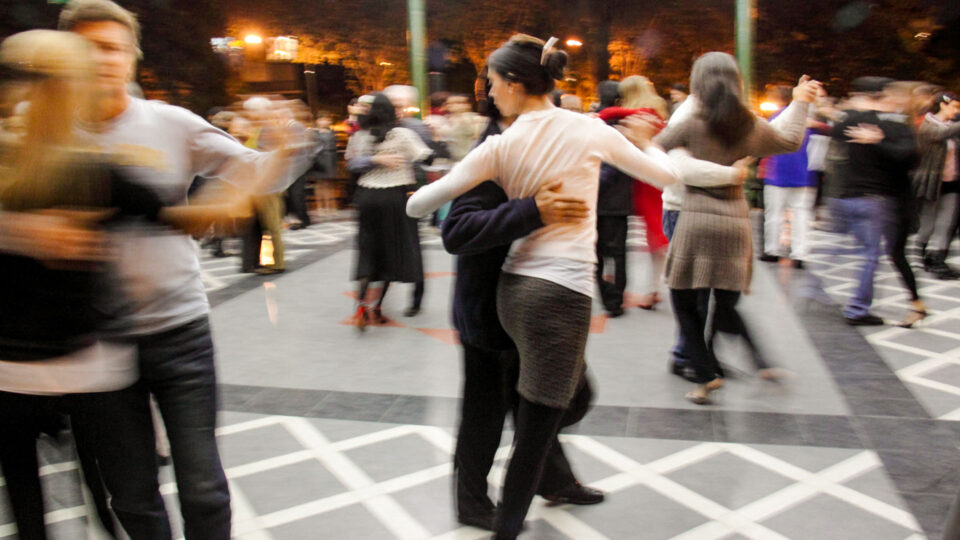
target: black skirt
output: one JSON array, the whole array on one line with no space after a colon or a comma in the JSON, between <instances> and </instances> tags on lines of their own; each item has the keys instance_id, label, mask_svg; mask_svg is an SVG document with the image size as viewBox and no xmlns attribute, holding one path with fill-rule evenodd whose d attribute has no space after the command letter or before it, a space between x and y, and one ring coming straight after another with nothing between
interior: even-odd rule
<instances>
[{"instance_id":1,"label":"black skirt","mask_svg":"<svg viewBox=\"0 0 960 540\"><path fill-rule=\"evenodd\" d=\"M366 278L372 281L395 281L412 283L423 281L423 268L417 220L406 215L407 193L415 189L415 185L403 185L389 188L375 189L358 186L355 201L359 215L359 228L357 237L358 257L354 275L355 280Z\"/></svg>"}]
</instances>

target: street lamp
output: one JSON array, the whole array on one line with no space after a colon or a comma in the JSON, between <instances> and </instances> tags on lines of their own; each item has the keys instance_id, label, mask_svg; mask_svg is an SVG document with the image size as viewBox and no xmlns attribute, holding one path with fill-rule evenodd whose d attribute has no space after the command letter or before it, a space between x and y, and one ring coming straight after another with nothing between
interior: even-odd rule
<instances>
[{"instance_id":1,"label":"street lamp","mask_svg":"<svg viewBox=\"0 0 960 540\"><path fill-rule=\"evenodd\" d=\"M582 41L579 40L575 38L568 38L565 43L567 47L575 48L579 48L583 45Z\"/></svg>"},{"instance_id":2,"label":"street lamp","mask_svg":"<svg viewBox=\"0 0 960 540\"><path fill-rule=\"evenodd\" d=\"M262 40L261 36L254 34L249 34L244 38L244 42L249 45L261 44L263 40Z\"/></svg>"}]
</instances>

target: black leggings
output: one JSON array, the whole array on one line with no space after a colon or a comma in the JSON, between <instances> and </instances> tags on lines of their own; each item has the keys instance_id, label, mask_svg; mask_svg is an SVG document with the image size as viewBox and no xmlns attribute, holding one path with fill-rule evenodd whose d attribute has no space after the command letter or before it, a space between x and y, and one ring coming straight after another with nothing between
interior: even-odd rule
<instances>
[{"instance_id":1,"label":"black leggings","mask_svg":"<svg viewBox=\"0 0 960 540\"><path fill-rule=\"evenodd\" d=\"M706 383L724 374L714 353L714 344L716 333L722 332L742 337L751 353L751 358L757 370L768 369L769 365L760 353L736 307L741 294L739 291L712 289L715 303L709 340L705 337L703 329L706 328L706 315L698 306L698 299L706 289L671 289L671 299L676 317L689 357L690 362L697 375L697 382Z\"/></svg>"},{"instance_id":2,"label":"black leggings","mask_svg":"<svg viewBox=\"0 0 960 540\"><path fill-rule=\"evenodd\" d=\"M579 422L587 413L592 395L592 390L584 377L568 409L553 408L532 402L520 396L515 418L516 426L512 455L507 469L501 502L494 527L498 538L515 538L520 533L531 502L538 489L544 468L559 430Z\"/></svg>"},{"instance_id":3,"label":"black leggings","mask_svg":"<svg viewBox=\"0 0 960 540\"><path fill-rule=\"evenodd\" d=\"M904 285L908 290L911 296L911 300L916 301L920 300L916 280L912 268L907 259L905 253L905 249L909 232L909 221L906 214L909 210L906 208L899 208L900 215L897 220L897 228L893 243L889 247L889 255L901 278Z\"/></svg>"}]
</instances>

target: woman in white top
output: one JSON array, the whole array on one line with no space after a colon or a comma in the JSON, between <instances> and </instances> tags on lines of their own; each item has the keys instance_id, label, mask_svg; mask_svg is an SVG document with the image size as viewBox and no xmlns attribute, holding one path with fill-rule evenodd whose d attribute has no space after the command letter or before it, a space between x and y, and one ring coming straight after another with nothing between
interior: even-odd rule
<instances>
[{"instance_id":1,"label":"woman in white top","mask_svg":"<svg viewBox=\"0 0 960 540\"><path fill-rule=\"evenodd\" d=\"M423 283L423 271L417 221L408 217L404 211L407 195L417 185L412 163L428 159L433 154L415 132L398 126L394 107L384 94L375 94L368 113L360 118L362 130L354 134L349 140L345 156L349 170L360 175L355 200L359 215L358 254L354 277L358 282L358 306L354 321L362 331L371 317L374 323L382 324L386 321L381 310L383 300L391 281ZM376 305L368 312L366 298L369 282L383 281L383 287ZM418 286L409 314L415 314L413 307L418 309L422 290Z\"/></svg>"},{"instance_id":2,"label":"woman in white top","mask_svg":"<svg viewBox=\"0 0 960 540\"><path fill-rule=\"evenodd\" d=\"M488 58L492 88L490 95L504 115L520 115L505 134L491 137L467 155L446 177L417 191L407 202L407 214L417 217L426 215L484 181L494 179L512 199L533 196L544 184L561 179L563 194L589 202L589 218L578 223L549 225L514 243L504 265L498 292L498 312L503 326L519 349L521 366L518 387L521 399L517 414L516 438L495 526L498 538L513 538L519 533L543 466L543 459L569 401L583 381L585 367L583 356L589 327L594 280L596 229L596 204L600 163L610 163L635 178L661 187L677 180L678 173L667 156L649 143L647 123L634 119L626 120L624 132L645 148L643 152L620 133L599 120L554 107L547 97L566 65L566 54L552 49L555 37L548 43L523 35L514 37Z\"/></svg>"}]
</instances>

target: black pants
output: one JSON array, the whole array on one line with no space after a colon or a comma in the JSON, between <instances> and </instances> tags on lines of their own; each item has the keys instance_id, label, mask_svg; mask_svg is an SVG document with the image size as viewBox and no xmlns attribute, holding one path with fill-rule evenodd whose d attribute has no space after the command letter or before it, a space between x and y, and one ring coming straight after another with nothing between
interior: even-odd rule
<instances>
[{"instance_id":1,"label":"black pants","mask_svg":"<svg viewBox=\"0 0 960 540\"><path fill-rule=\"evenodd\" d=\"M40 481L36 441L43 426L52 424L56 417L56 397L34 396L0 392L0 431L2 438L0 445L0 464L5 480L11 507L21 540L45 540L44 507Z\"/></svg>"},{"instance_id":2,"label":"black pants","mask_svg":"<svg viewBox=\"0 0 960 540\"><path fill-rule=\"evenodd\" d=\"M260 256L262 244L263 228L258 217L255 214L248 222L241 235L242 244L241 259L241 268L245 271L253 271L260 267Z\"/></svg>"},{"instance_id":3,"label":"black pants","mask_svg":"<svg viewBox=\"0 0 960 540\"><path fill-rule=\"evenodd\" d=\"M288 212L294 215L300 222L304 226L308 226L312 223L308 212L307 203L307 181L308 175L304 174L297 179L294 183L289 186L286 192L286 200Z\"/></svg>"},{"instance_id":4,"label":"black pants","mask_svg":"<svg viewBox=\"0 0 960 540\"><path fill-rule=\"evenodd\" d=\"M414 282L414 286L411 297L411 308L420 309L422 301L425 291L424 281ZM357 297L359 302L366 303L367 292L370 284L370 279L362 278L358 284L358 290ZM392 282L383 282L383 284L380 296L376 303L376 307L381 307L386 294Z\"/></svg>"},{"instance_id":5,"label":"black pants","mask_svg":"<svg viewBox=\"0 0 960 540\"><path fill-rule=\"evenodd\" d=\"M63 413L79 412L84 396L39 396L0 392L0 432L4 441L0 445L0 466L5 477L10 503L18 529L19 538L23 540L41 540L46 539L44 518L45 513L39 471L36 440L41 432L56 433L66 425L62 424ZM73 430L76 442L76 449L85 481L89 488L102 525L112 536L114 532L112 517L108 508L99 470L87 432L75 425ZM104 416L100 421L109 422L110 416Z\"/></svg>"},{"instance_id":6,"label":"black pants","mask_svg":"<svg viewBox=\"0 0 960 540\"><path fill-rule=\"evenodd\" d=\"M706 314L701 307L705 289L671 289L671 300L690 365L696 370L698 382L706 383L724 374L714 354L714 344L716 333L721 332L742 336L750 350L753 361L758 370L769 367L757 348L736 308L741 292L735 291L712 289L715 304L709 339L705 337L703 329L707 327Z\"/></svg>"},{"instance_id":7,"label":"black pants","mask_svg":"<svg viewBox=\"0 0 960 540\"><path fill-rule=\"evenodd\" d=\"M493 512L494 507L488 496L487 478L500 442L506 413L513 411L515 420L519 401L516 385L519 374L519 360L517 350L493 351L463 344L464 379L461 418L454 458L456 509L460 517L484 515ZM560 443L554 437L536 493L543 495L555 493L577 482ZM577 403L578 409L589 407L589 390Z\"/></svg>"},{"instance_id":8,"label":"black pants","mask_svg":"<svg viewBox=\"0 0 960 540\"><path fill-rule=\"evenodd\" d=\"M557 465L556 456L552 449L558 445L557 434L561 428L577 423L587 414L592 397L592 391L585 376L568 409L559 409L537 404L519 396L515 419L516 427L512 454L507 469L501 502L495 521L494 528L498 538L514 538L520 533L530 505L535 494L548 494L555 490L547 491L542 483L544 471Z\"/></svg>"},{"instance_id":9,"label":"black pants","mask_svg":"<svg viewBox=\"0 0 960 540\"><path fill-rule=\"evenodd\" d=\"M626 244L628 229L627 216L597 216L598 233L597 248L597 281L600 291L602 301L606 310L611 311L621 307L627 282L626 273ZM614 259L614 282L604 281L604 265L607 258Z\"/></svg>"}]
</instances>

